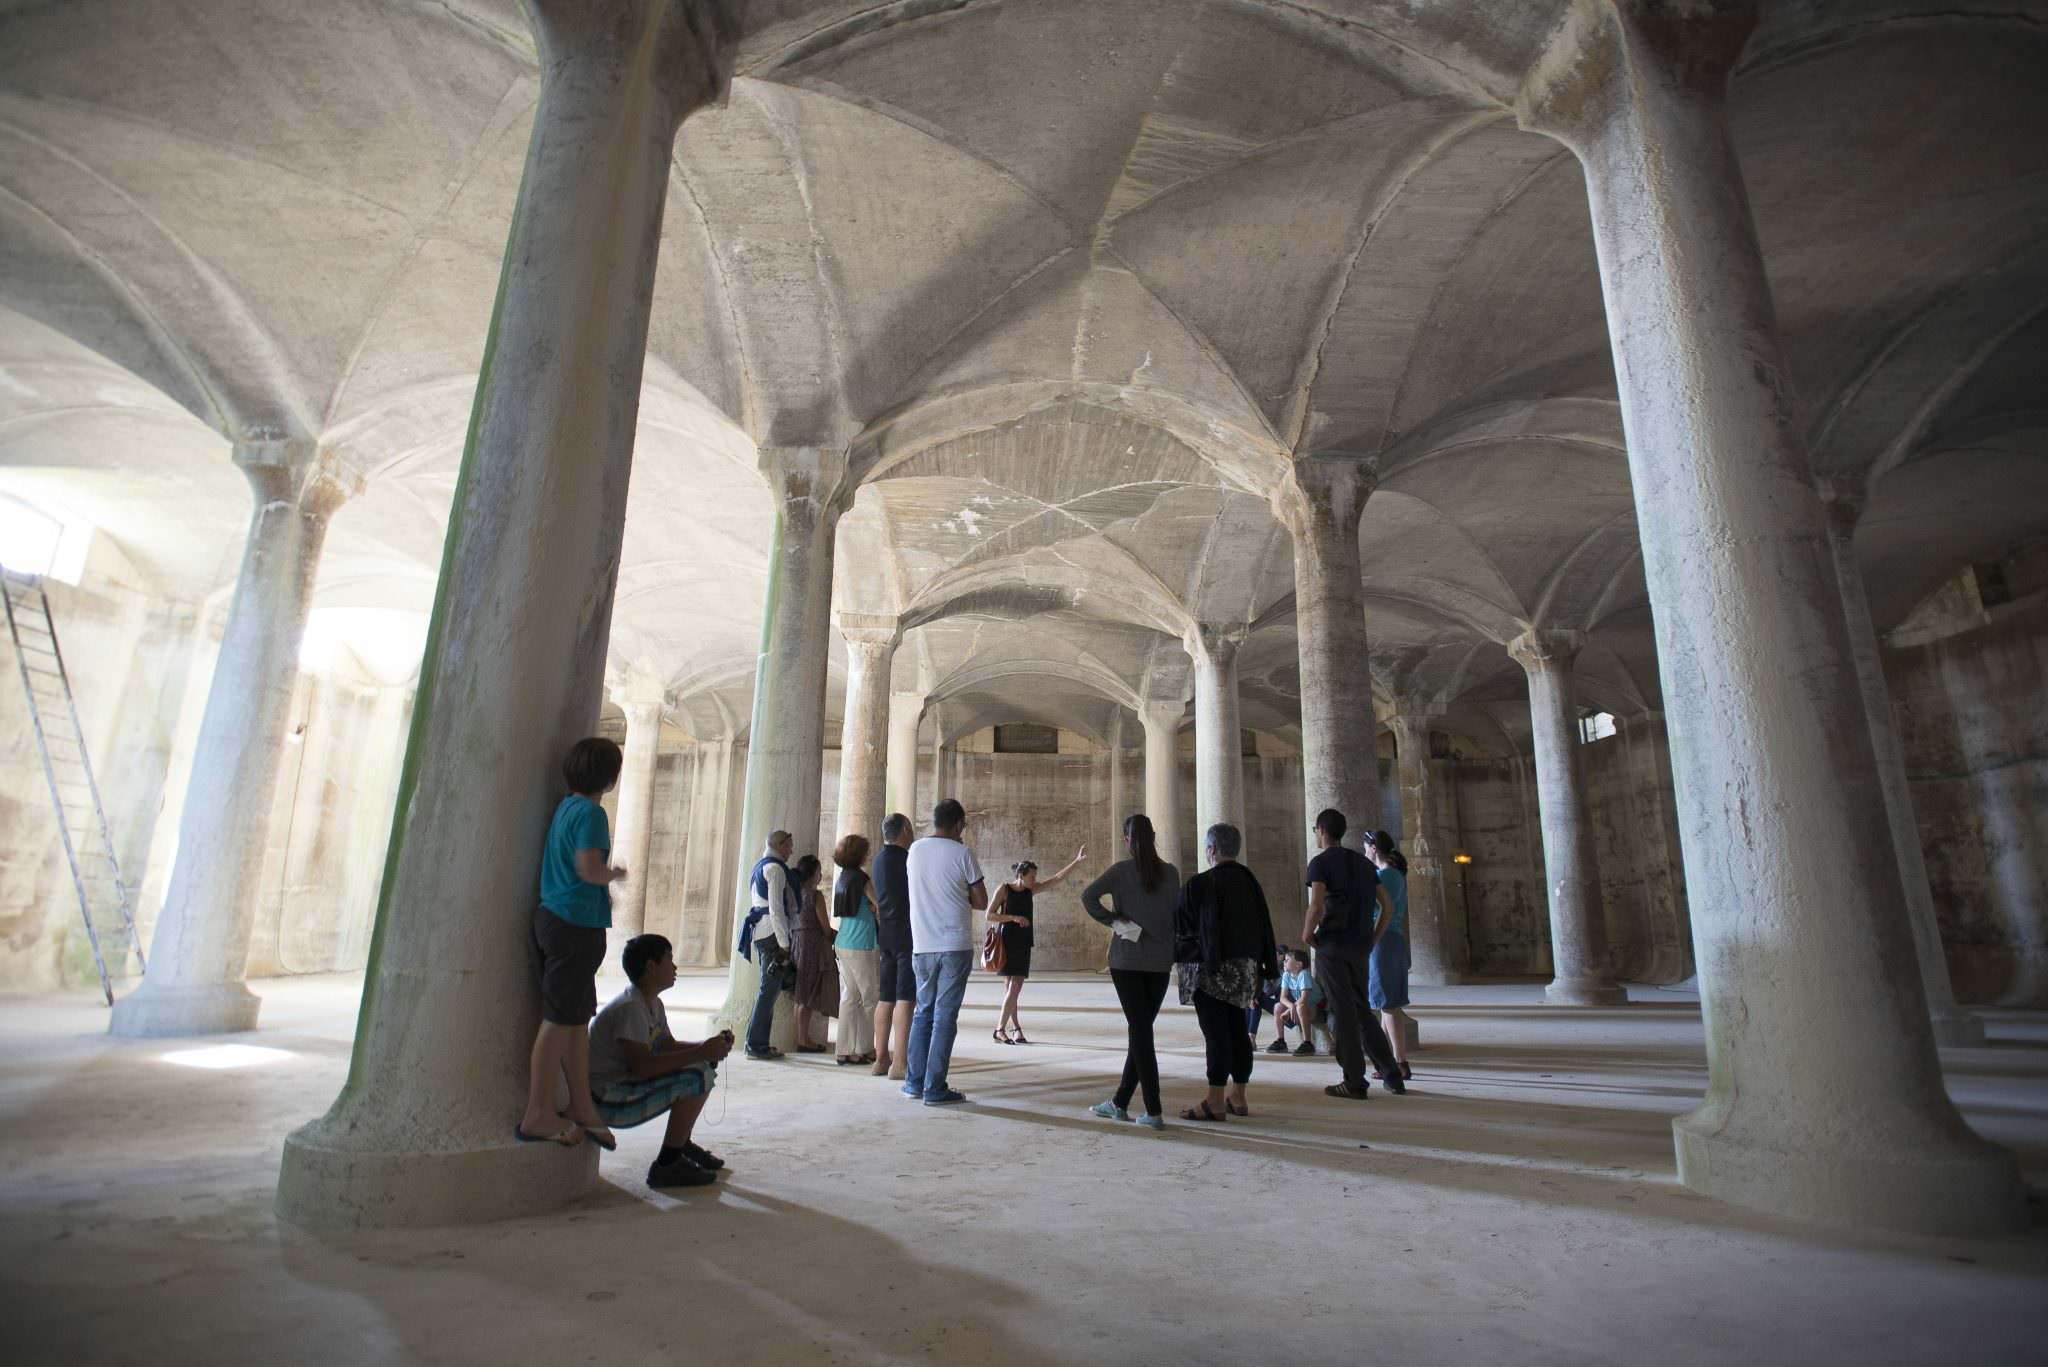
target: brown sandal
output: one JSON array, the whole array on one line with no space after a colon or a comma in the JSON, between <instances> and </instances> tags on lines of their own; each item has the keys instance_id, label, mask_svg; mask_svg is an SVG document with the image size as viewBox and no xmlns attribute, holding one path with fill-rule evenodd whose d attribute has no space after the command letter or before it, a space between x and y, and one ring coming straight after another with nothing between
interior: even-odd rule
<instances>
[{"instance_id":1,"label":"brown sandal","mask_svg":"<svg viewBox=\"0 0 2048 1367\"><path fill-rule=\"evenodd\" d=\"M1223 1122L1227 1116L1216 1114L1205 1099L1195 1107L1188 1107L1179 1114L1183 1120L1209 1122ZM1226 1114L1228 1113L1228 1105L1226 1101Z\"/></svg>"},{"instance_id":2,"label":"brown sandal","mask_svg":"<svg viewBox=\"0 0 2048 1367\"><path fill-rule=\"evenodd\" d=\"M1226 1114L1236 1116L1249 1117L1248 1106L1233 1102L1226 1098Z\"/></svg>"}]
</instances>

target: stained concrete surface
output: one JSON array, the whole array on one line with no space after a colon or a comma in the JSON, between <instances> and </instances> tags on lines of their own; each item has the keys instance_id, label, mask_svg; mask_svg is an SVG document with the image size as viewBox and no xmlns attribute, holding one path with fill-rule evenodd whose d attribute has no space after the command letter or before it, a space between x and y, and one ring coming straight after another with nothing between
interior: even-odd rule
<instances>
[{"instance_id":1,"label":"stained concrete surface","mask_svg":"<svg viewBox=\"0 0 2048 1367\"><path fill-rule=\"evenodd\" d=\"M90 994L0 999L0 1285L10 1363L429 1362L953 1363L1180 1362L1621 1363L1987 1363L2031 1360L2048 1328L2048 1229L1984 1240L1871 1237L1748 1214L1688 1193L1674 1179L1669 1119L1694 1104L1705 1078L1697 1004L1683 992L1636 988L1626 1011L1543 1008L1537 983L1446 988L1419 1010L1428 1040L1411 1096L1346 1107L1319 1096L1330 1062L1259 1057L1249 1119L1149 1134L1083 1114L1113 1084L1122 1024L1106 980L1086 974L1032 982L1023 1001L1030 1048L991 1043L997 985L979 976L970 991L954 1075L975 1104L948 1112L908 1105L886 1081L817 1060L733 1066L699 1133L731 1166L717 1187L670 1198L639 1180L659 1138L651 1126L625 1133L600 1190L568 1211L496 1225L331 1238L280 1226L270 1208L283 1135L326 1107L345 1070L360 979L339 975L258 982L265 1028L230 1044L279 1052L227 1070L178 1065L167 1054L220 1062L221 1041L113 1041ZM1990 1047L1944 1054L1952 1095L1980 1132L2017 1150L2037 1193L2048 1187L2048 1014L1993 1010ZM1161 1027L1169 1108L1197 1095L1201 1046L1190 1011L1170 1005ZM718 999L724 975L688 976L669 994L676 1028L692 1032Z\"/></svg>"}]
</instances>

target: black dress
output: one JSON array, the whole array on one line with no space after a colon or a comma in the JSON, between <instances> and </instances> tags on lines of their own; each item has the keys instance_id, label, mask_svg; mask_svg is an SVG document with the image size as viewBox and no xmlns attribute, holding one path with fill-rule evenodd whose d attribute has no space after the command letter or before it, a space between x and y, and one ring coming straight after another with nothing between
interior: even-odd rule
<instances>
[{"instance_id":1,"label":"black dress","mask_svg":"<svg viewBox=\"0 0 2048 1367\"><path fill-rule=\"evenodd\" d=\"M1013 886L1009 889L1002 911L1007 914L1024 918L1025 925L1002 924L1000 928L1004 957L1003 977L1029 978L1033 942L1033 893Z\"/></svg>"}]
</instances>

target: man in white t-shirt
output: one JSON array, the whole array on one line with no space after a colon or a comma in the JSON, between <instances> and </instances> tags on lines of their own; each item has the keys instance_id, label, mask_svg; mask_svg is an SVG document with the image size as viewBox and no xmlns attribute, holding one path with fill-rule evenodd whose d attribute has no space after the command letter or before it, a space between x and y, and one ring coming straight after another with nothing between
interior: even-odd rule
<instances>
[{"instance_id":1,"label":"man in white t-shirt","mask_svg":"<svg viewBox=\"0 0 2048 1367\"><path fill-rule=\"evenodd\" d=\"M962 840L966 819L962 804L950 798L939 801L933 813L934 834L915 842L908 851L908 876L916 1000L907 1048L905 1081L901 1094L932 1107L962 1103L966 1097L946 1084L961 1005L973 960L973 912L986 909L988 898L984 877L973 852Z\"/></svg>"}]
</instances>

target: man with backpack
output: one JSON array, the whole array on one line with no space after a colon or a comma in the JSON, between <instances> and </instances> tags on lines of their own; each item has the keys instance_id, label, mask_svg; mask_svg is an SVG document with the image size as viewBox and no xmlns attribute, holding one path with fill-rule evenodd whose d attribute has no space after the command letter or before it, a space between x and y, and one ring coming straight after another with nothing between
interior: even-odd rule
<instances>
[{"instance_id":1,"label":"man with backpack","mask_svg":"<svg viewBox=\"0 0 2048 1367\"><path fill-rule=\"evenodd\" d=\"M1384 916L1391 917L1394 908L1370 861L1362 854L1341 844L1347 821L1341 812L1327 808L1317 815L1314 833L1318 851L1308 864L1309 905L1304 924L1304 939L1315 946L1315 970L1329 1007L1334 1052L1343 1071L1343 1081L1324 1088L1329 1097L1363 1101L1370 1095L1363 1062L1368 1053L1390 1092L1399 1095L1406 1091L1389 1042L1369 1002L1370 960L1375 902Z\"/></svg>"}]
</instances>

